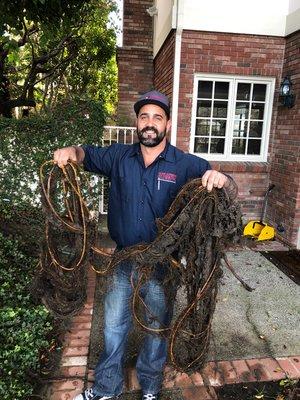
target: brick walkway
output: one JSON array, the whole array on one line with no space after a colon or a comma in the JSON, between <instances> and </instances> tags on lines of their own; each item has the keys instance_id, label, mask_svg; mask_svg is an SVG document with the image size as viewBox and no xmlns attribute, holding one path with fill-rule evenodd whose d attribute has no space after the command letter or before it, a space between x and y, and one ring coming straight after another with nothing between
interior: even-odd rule
<instances>
[{"instance_id":1,"label":"brick walkway","mask_svg":"<svg viewBox=\"0 0 300 400\"><path fill-rule=\"evenodd\" d=\"M189 400L206 400L217 399L214 387L229 384L245 382L276 381L287 377L300 379L300 354L290 357L273 359L272 358L245 359L229 361L208 362L202 373L195 373L190 376L186 374L177 372L168 366L165 369L165 377L163 387L170 389L181 388L184 399ZM93 370L88 369L88 363L90 332L92 321L94 295L96 279L96 275L90 268L88 279L88 292L87 302L80 314L73 318L70 329L64 339L61 365L59 373L60 378L52 384L49 390L47 400L69 400L86 388L91 386L93 381ZM124 391L129 392L139 389L135 369L127 369L126 374ZM254 250L265 251L287 249L277 241L260 243Z\"/></svg>"}]
</instances>

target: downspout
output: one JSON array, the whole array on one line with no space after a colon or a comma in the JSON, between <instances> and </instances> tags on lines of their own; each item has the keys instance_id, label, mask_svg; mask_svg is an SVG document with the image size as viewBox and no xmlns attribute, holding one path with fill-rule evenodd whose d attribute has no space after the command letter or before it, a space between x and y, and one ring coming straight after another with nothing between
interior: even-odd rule
<instances>
[{"instance_id":1,"label":"downspout","mask_svg":"<svg viewBox=\"0 0 300 400\"><path fill-rule=\"evenodd\" d=\"M183 0L176 0L176 13L175 18L175 22L174 26L176 30L175 39L175 43L174 66L173 78L172 113L172 120L171 137L170 141L172 145L176 146L177 136L178 112L179 94L180 72L181 52L182 31L183 31L181 24L180 17L179 13L180 3L182 4Z\"/></svg>"}]
</instances>

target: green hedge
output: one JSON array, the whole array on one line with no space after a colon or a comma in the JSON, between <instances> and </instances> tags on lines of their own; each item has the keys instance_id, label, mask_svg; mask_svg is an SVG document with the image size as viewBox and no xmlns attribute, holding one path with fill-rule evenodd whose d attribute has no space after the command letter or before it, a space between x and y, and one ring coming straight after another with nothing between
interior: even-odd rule
<instances>
[{"instance_id":1,"label":"green hedge","mask_svg":"<svg viewBox=\"0 0 300 400\"><path fill-rule=\"evenodd\" d=\"M45 161L53 158L53 151L58 148L78 144L88 143L99 144L101 140L105 117L102 105L93 101L74 100L61 103L53 112L29 117L18 120L0 118L0 162L1 166L0 173L0 203L10 202L12 204L28 203L39 202L38 174L40 165Z\"/></svg>"},{"instance_id":2,"label":"green hedge","mask_svg":"<svg viewBox=\"0 0 300 400\"><path fill-rule=\"evenodd\" d=\"M0 360L0 396L2 400L23 399L34 392L34 386L30 380L28 373L37 373L39 369L41 350L50 348L54 340L51 335L53 328L53 319L43 305L35 305L30 295L30 285L37 261L38 260L24 255L17 240L5 237L0 232L0 303L4 305L0 310L0 341L1 345Z\"/></svg>"},{"instance_id":3,"label":"green hedge","mask_svg":"<svg viewBox=\"0 0 300 400\"><path fill-rule=\"evenodd\" d=\"M24 400L34 392L36 380L32 380L32 374L39 373L41 353L50 348L54 341L54 321L44 306L35 303L30 294L30 286L38 260L39 242L43 234L43 217L39 201L39 167L45 161L53 158L53 150L65 146L84 143L100 144L105 117L101 104L91 101L76 100L62 103L50 114L36 115L20 120L0 118L0 282L0 396L2 400ZM95 205L99 199L95 194Z\"/></svg>"}]
</instances>

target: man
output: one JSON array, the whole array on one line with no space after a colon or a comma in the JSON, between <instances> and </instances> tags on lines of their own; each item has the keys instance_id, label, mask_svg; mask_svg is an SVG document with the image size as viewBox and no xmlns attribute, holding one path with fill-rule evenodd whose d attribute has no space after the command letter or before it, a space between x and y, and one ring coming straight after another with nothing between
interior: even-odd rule
<instances>
[{"instance_id":1,"label":"man","mask_svg":"<svg viewBox=\"0 0 300 400\"><path fill-rule=\"evenodd\" d=\"M207 161L191 154L186 154L168 143L166 135L171 129L169 99L159 91L150 91L142 96L133 106L137 117L137 135L140 142L132 145L116 144L103 148L93 146L71 147L57 150L54 154L54 160L61 168L70 160L84 165L86 170L108 176L111 183L109 198L108 223L110 235L117 243L117 250L139 243L148 243L154 240L157 233L155 219L164 216L180 188L188 181L197 177L202 177L202 185L210 191L214 188L228 187L231 180L223 174L211 169ZM130 304L132 289L130 281L132 266L125 262L116 268L113 277L112 285L105 298L104 336L105 348L95 369L95 382L92 388L77 396L73 400L104 400L118 396L122 392L123 382L122 362L128 333L132 323ZM162 383L163 371L167 353L167 344L166 339L157 335L147 334L137 360L136 369L144 400L157 400ZM170 324L170 311L166 305L164 293L158 277L153 277L141 288L141 295L149 311L165 324ZM158 265L158 272L163 267Z\"/></svg>"}]
</instances>

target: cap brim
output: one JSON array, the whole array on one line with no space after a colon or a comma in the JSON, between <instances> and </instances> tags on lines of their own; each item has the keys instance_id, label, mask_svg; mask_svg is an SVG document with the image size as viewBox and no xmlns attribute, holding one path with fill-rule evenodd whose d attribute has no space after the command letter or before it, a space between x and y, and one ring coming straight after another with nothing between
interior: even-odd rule
<instances>
[{"instance_id":1,"label":"cap brim","mask_svg":"<svg viewBox=\"0 0 300 400\"><path fill-rule=\"evenodd\" d=\"M170 111L169 107L165 104L157 100L153 99L142 99L144 100L137 101L134 105L134 110L137 116L138 116L140 109L145 105L149 104L153 104L158 106L162 108L165 112L168 118L170 118Z\"/></svg>"}]
</instances>

